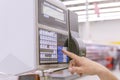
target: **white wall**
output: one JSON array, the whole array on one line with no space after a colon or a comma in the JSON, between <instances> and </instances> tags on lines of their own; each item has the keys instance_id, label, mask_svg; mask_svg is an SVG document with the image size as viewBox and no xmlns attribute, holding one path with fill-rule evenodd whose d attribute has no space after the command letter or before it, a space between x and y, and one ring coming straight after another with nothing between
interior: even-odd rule
<instances>
[{"instance_id":1,"label":"white wall","mask_svg":"<svg viewBox=\"0 0 120 80\"><path fill-rule=\"evenodd\" d=\"M106 42L104 43L108 42L107 43L116 41L120 41L120 20L112 20L108 21L104 21L94 22L90 22L90 39L94 41L101 42ZM80 23L79 28L80 30L84 31L84 28L82 28L86 25L84 23ZM83 33L81 33L82 35L83 37Z\"/></svg>"},{"instance_id":2,"label":"white wall","mask_svg":"<svg viewBox=\"0 0 120 80\"><path fill-rule=\"evenodd\" d=\"M2 72L14 74L20 73L35 68L35 52L36 54L35 50L36 48L35 43L36 39L35 34L35 8L35 0L0 0L0 72Z\"/></svg>"},{"instance_id":3,"label":"white wall","mask_svg":"<svg viewBox=\"0 0 120 80\"><path fill-rule=\"evenodd\" d=\"M79 26L78 30L79 28L79 34L82 39L83 39L84 35L84 28L85 24L84 23L80 23Z\"/></svg>"}]
</instances>

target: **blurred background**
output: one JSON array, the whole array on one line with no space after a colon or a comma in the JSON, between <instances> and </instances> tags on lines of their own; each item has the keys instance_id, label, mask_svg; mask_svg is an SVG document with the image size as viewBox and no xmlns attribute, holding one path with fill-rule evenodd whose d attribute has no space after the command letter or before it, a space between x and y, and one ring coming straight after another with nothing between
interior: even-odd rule
<instances>
[{"instance_id":1,"label":"blurred background","mask_svg":"<svg viewBox=\"0 0 120 80\"><path fill-rule=\"evenodd\" d=\"M86 53L87 53L86 57L103 65L110 70L119 78L120 78L120 0L38 0L41 1L62 1L62 2L67 8L71 11L75 12L78 16L78 28L75 28L78 30L81 40L85 43L86 47ZM36 69L37 65L36 64L36 55L39 44L36 45L36 24L39 30L39 28L40 28L36 18L36 13L35 8L36 10L36 4L35 4L37 0L0 0L0 70L0 74L4 74L2 72L9 74L15 74L24 72ZM99 80L97 76L84 76L86 77L81 77L77 80ZM49 22L49 15L44 15L44 17L48 19ZM57 28L53 30L55 28L51 28L51 31L55 31L58 32L56 30ZM65 13L63 12L62 16L65 17L64 15ZM61 32L62 34L67 33L63 30L64 33ZM56 17L59 19L60 16ZM64 23L65 25L66 27L66 23ZM55 14L50 14L53 15ZM63 28L64 29L67 27Z\"/></svg>"},{"instance_id":2,"label":"blurred background","mask_svg":"<svg viewBox=\"0 0 120 80\"><path fill-rule=\"evenodd\" d=\"M78 16L79 28L79 33L81 37L84 41L86 43L87 49L86 47L87 53L87 57L105 66L112 71L119 77L120 73L120 34L119 36L120 32L120 0L61 0L68 9L76 13L79 17ZM87 80L87 78L84 79Z\"/></svg>"}]
</instances>

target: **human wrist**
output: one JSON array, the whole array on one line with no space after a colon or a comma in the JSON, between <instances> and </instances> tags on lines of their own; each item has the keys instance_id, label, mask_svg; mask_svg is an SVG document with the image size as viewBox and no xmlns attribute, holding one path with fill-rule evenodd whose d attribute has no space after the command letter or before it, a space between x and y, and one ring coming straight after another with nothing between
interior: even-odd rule
<instances>
[{"instance_id":1,"label":"human wrist","mask_svg":"<svg viewBox=\"0 0 120 80\"><path fill-rule=\"evenodd\" d=\"M102 67L101 70L100 68L97 74L99 77L102 77L105 76L108 72L109 74L109 70L105 68Z\"/></svg>"},{"instance_id":2,"label":"human wrist","mask_svg":"<svg viewBox=\"0 0 120 80\"><path fill-rule=\"evenodd\" d=\"M104 67L101 67L98 72L97 74L100 79L101 80L119 80L116 78L117 77L113 75L111 71Z\"/></svg>"},{"instance_id":3,"label":"human wrist","mask_svg":"<svg viewBox=\"0 0 120 80\"><path fill-rule=\"evenodd\" d=\"M108 69L102 66L100 67L99 68L97 74L98 76L102 76L104 74L109 71Z\"/></svg>"}]
</instances>

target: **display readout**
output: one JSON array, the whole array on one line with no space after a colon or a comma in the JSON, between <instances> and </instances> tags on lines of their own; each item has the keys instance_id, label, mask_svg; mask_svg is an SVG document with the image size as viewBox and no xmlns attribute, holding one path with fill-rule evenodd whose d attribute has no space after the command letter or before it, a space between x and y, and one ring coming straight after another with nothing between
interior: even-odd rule
<instances>
[{"instance_id":1,"label":"display readout","mask_svg":"<svg viewBox=\"0 0 120 80\"><path fill-rule=\"evenodd\" d=\"M63 21L65 21L64 15L65 17L63 10L60 9L56 7L51 5L48 3L44 2L43 7L43 14L46 16L55 17L53 18Z\"/></svg>"}]
</instances>

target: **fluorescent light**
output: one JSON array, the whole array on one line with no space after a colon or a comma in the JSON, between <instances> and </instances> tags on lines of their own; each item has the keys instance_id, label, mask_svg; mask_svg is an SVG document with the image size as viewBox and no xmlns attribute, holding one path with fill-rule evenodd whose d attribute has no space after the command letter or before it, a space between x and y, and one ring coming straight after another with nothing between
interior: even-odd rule
<instances>
[{"instance_id":1,"label":"fluorescent light","mask_svg":"<svg viewBox=\"0 0 120 80\"><path fill-rule=\"evenodd\" d=\"M109 8L103 9L99 9L99 13L101 14L102 13L114 12L118 12L119 11L120 13L120 7L116 7L118 8ZM85 15L86 13L86 11L80 11L76 12L78 15ZM95 10L90 10L89 9L88 14L95 14Z\"/></svg>"},{"instance_id":2,"label":"fluorescent light","mask_svg":"<svg viewBox=\"0 0 120 80\"><path fill-rule=\"evenodd\" d=\"M120 2L111 2L113 3L108 3L98 4L98 8L102 8L111 7L120 6ZM68 9L73 11L76 10L81 10L86 9L86 6L79 6L75 7L68 7ZM94 5L90 5L89 4L88 9L94 9L96 7Z\"/></svg>"},{"instance_id":3,"label":"fluorescent light","mask_svg":"<svg viewBox=\"0 0 120 80\"><path fill-rule=\"evenodd\" d=\"M81 10L86 9L86 6L79 6L75 7L68 7L68 9L73 11L76 10ZM89 4L88 9L90 9L94 8L94 5L90 5Z\"/></svg>"},{"instance_id":4,"label":"fluorescent light","mask_svg":"<svg viewBox=\"0 0 120 80\"><path fill-rule=\"evenodd\" d=\"M85 3L87 1L85 0L73 0L71 1L64 1L63 4L66 5L72 5L76 4ZM107 0L88 0L88 2L96 2L105 1Z\"/></svg>"},{"instance_id":5,"label":"fluorescent light","mask_svg":"<svg viewBox=\"0 0 120 80\"><path fill-rule=\"evenodd\" d=\"M107 20L120 19L120 12L117 12L113 13L106 13L100 14L100 18L99 16L98 18L96 14L90 15L89 16L89 21L98 21ZM86 15L83 15L81 16L78 17L78 22L86 22Z\"/></svg>"}]
</instances>

